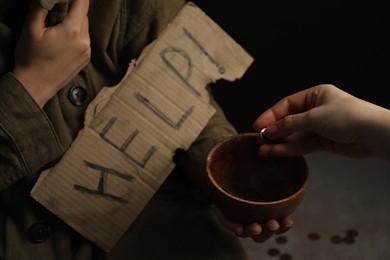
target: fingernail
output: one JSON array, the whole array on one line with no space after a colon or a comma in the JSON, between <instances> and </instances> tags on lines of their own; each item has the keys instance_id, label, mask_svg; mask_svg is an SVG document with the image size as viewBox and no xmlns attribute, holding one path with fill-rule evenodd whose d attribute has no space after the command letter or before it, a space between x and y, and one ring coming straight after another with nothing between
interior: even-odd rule
<instances>
[{"instance_id":1,"label":"fingernail","mask_svg":"<svg viewBox=\"0 0 390 260\"><path fill-rule=\"evenodd\" d=\"M270 126L269 126L265 129L264 136L267 138L273 139L272 138L277 136L278 132L278 129L276 125L272 125Z\"/></svg>"}]
</instances>

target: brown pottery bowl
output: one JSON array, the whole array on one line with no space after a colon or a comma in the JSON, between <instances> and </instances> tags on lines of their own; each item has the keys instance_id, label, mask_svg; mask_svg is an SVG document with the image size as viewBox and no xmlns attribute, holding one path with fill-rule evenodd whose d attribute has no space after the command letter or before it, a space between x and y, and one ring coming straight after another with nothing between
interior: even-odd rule
<instances>
[{"instance_id":1,"label":"brown pottery bowl","mask_svg":"<svg viewBox=\"0 0 390 260\"><path fill-rule=\"evenodd\" d=\"M262 224L271 219L280 220L294 212L301 202L307 189L309 174L308 164L303 156L289 157L261 157L257 151L260 145L258 133L242 133L231 137L223 141L214 147L210 152L207 159L207 171L211 196L215 205L230 220L246 224L256 222Z\"/></svg>"}]
</instances>

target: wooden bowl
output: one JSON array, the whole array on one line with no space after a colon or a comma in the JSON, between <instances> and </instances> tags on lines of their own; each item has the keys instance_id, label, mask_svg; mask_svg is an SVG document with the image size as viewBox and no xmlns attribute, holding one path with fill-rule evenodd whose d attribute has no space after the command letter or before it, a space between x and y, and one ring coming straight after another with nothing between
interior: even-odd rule
<instances>
[{"instance_id":1,"label":"wooden bowl","mask_svg":"<svg viewBox=\"0 0 390 260\"><path fill-rule=\"evenodd\" d=\"M258 133L243 133L231 137L223 141L214 147L210 152L207 159L207 171L211 197L214 203L217 207L228 219L245 224L256 222L262 224L271 219L280 220L289 215L298 207L302 200L308 185L309 173L307 162L303 156L289 157L261 157L257 151L260 145Z\"/></svg>"}]
</instances>

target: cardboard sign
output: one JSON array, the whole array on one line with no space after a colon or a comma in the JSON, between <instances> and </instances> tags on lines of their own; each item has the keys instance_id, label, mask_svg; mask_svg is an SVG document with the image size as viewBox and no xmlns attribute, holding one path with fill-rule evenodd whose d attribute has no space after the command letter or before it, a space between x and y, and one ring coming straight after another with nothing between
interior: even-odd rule
<instances>
[{"instance_id":1,"label":"cardboard sign","mask_svg":"<svg viewBox=\"0 0 390 260\"><path fill-rule=\"evenodd\" d=\"M105 251L110 251L115 245L175 166L172 157L177 148L187 149L200 133L216 110L210 104L206 85L219 79L234 80L242 76L253 60L246 52L193 3L188 3L162 33L156 41L146 48L138 60L132 62L126 75L117 86L103 89L90 105L86 113L85 126L79 133L72 145L55 167L42 173L31 193L32 197L76 230Z\"/></svg>"}]
</instances>

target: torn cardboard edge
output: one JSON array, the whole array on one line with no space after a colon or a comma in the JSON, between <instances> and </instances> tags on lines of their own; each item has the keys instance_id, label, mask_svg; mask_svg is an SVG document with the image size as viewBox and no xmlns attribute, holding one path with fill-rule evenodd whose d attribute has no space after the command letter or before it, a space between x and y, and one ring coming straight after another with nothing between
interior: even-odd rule
<instances>
[{"instance_id":1,"label":"torn cardboard edge","mask_svg":"<svg viewBox=\"0 0 390 260\"><path fill-rule=\"evenodd\" d=\"M103 89L89 106L85 116L85 125L59 163L50 170L42 173L31 193L32 197L92 242L105 251L110 251L126 231L175 166L171 158L178 147L186 150L197 137L215 112L214 108L210 103L207 85L220 79L232 81L241 77L253 61L251 56L193 3L189 1L156 40L144 50L139 59L130 63L128 72L118 85L110 89Z\"/></svg>"}]
</instances>

